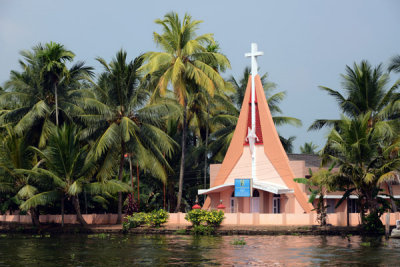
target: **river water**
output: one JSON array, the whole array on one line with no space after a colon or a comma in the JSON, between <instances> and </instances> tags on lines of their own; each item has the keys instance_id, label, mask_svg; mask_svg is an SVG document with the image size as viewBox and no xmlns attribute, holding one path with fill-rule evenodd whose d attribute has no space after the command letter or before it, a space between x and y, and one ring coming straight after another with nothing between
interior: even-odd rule
<instances>
[{"instance_id":1,"label":"river water","mask_svg":"<svg viewBox=\"0 0 400 267\"><path fill-rule=\"evenodd\" d=\"M343 237L333 236L236 236L196 237L185 235L122 235L114 234L87 235L83 234L69 235L2 235L0 237L0 266L131 266L146 265L150 266L183 265L207 266L211 265L234 266L345 266L400 266L400 240L379 238L367 238L356 236Z\"/></svg>"}]
</instances>

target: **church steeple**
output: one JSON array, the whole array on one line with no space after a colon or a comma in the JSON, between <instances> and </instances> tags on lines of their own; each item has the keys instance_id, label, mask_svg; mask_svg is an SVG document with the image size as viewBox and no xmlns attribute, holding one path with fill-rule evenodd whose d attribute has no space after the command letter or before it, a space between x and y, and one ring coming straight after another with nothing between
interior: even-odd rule
<instances>
[{"instance_id":1,"label":"church steeple","mask_svg":"<svg viewBox=\"0 0 400 267\"><path fill-rule=\"evenodd\" d=\"M257 51L257 46L252 43L252 52L245 55L252 58L252 74L249 78L240 114L230 145L217 175L213 181L210 189L204 190L204 193L220 192L223 188L231 186L235 179L244 178L253 178L254 188L258 188L274 194L294 194L294 201L300 205L293 205L302 208L301 212L309 212L313 209L312 205L308 203L306 194L302 191L298 184L294 182L294 174L289 164L289 160L282 146L271 115L262 85L260 77L257 73L257 66L256 57L263 54ZM211 204L209 197L202 208L208 208Z\"/></svg>"},{"instance_id":2,"label":"church steeple","mask_svg":"<svg viewBox=\"0 0 400 267\"><path fill-rule=\"evenodd\" d=\"M258 68L256 57L263 55L263 52L258 51L257 44L252 42L251 47L251 52L245 54L245 57L251 57L251 114L251 128L248 127L248 133L246 139L249 144L252 157L252 180L257 179L256 174L256 155L254 147L256 142L259 142L259 138L256 134L256 107L255 78L257 74Z\"/></svg>"}]
</instances>

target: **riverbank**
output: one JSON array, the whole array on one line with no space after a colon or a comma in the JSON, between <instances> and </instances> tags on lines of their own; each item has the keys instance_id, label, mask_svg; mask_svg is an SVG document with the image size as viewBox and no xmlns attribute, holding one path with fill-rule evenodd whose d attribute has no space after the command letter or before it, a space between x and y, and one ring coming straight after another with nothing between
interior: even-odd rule
<instances>
[{"instance_id":1,"label":"riverbank","mask_svg":"<svg viewBox=\"0 0 400 267\"><path fill-rule=\"evenodd\" d=\"M54 266L62 264L64 266L180 266L325 266L398 266L399 260L398 254L400 247L400 239L386 239L381 236L368 237L356 235L338 236L316 235L224 235L212 236L132 234L113 234L101 233L94 234L0 234L0 266Z\"/></svg>"},{"instance_id":2,"label":"riverbank","mask_svg":"<svg viewBox=\"0 0 400 267\"><path fill-rule=\"evenodd\" d=\"M247 225L233 226L223 225L216 230L216 235L334 235L338 236L355 235L362 235L361 227L323 226L325 227L315 226L261 226ZM91 225L85 228L78 225L68 224L62 227L58 224L44 224L39 227L34 227L30 225L11 223L2 223L0 226L0 233L15 233L38 234L69 234L86 233L90 234L95 233L124 233L121 225ZM168 225L158 228L151 228L146 226L130 229L128 233L135 234L158 234L162 235L169 234L190 234L190 226L168 224Z\"/></svg>"}]
</instances>

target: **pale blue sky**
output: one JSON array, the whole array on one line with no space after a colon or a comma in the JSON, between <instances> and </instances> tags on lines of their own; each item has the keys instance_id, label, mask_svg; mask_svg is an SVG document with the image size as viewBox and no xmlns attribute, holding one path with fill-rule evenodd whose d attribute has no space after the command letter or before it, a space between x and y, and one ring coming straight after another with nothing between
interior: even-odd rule
<instances>
[{"instance_id":1,"label":"pale blue sky","mask_svg":"<svg viewBox=\"0 0 400 267\"><path fill-rule=\"evenodd\" d=\"M338 118L339 114L334 100L318 89L318 84L336 89L340 89L340 74L344 72L345 67L366 58L374 65L381 63L387 64L391 57L400 53L400 1L351 1L347 0L323 1L227 1L223 0L181 1L74 1L35 0L37 1L0 0L0 85L7 81L10 70L18 68L19 51L30 48L40 42L44 43L50 41L60 42L75 53L77 60L84 60L87 64L95 67L97 72L101 70L94 58L100 56L109 61L121 47L126 49L131 59L144 52L157 49L152 41L152 32L161 30L153 21L170 11L177 11L182 17L186 11L195 19L205 21L200 26L199 33L212 33L231 62L232 68L223 76L240 75L246 65L251 65L249 60L243 55L250 50L250 42L256 42L265 55L259 58L260 73L268 72L270 80L278 84L278 90L287 91L287 97L281 105L285 115L300 118L304 127L298 128L290 126L278 128L284 137L297 136L295 143L295 151L305 142L312 141L322 147L327 131L307 132L308 127L316 118ZM400 77L392 74L392 83Z\"/></svg>"}]
</instances>

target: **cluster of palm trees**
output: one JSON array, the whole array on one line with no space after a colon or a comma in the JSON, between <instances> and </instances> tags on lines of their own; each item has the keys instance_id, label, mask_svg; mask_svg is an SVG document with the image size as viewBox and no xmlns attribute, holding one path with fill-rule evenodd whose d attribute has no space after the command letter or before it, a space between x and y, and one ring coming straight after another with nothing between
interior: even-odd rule
<instances>
[{"instance_id":1,"label":"cluster of palm trees","mask_svg":"<svg viewBox=\"0 0 400 267\"><path fill-rule=\"evenodd\" d=\"M239 114L250 71L247 67L240 79L222 77L223 72L230 67L229 61L213 38L212 34L196 35L200 22L186 14L182 19L172 11L155 23L161 26L161 33L153 32L153 38L161 51L144 53L129 61L126 51L120 50L110 62L97 58L103 69L98 75L82 62L72 63L76 55L61 44L51 42L22 52L21 71L12 71L0 93L0 212L16 210L28 211L36 225L40 213L64 213L75 212L81 224L86 225L81 209L94 212L117 212L120 223L124 209L135 191L139 200L139 173L142 178L140 209L150 209L162 206L170 211L180 211L193 205L199 188L207 187L208 164L221 162L231 141ZM389 87L389 72L400 72L400 56L393 58L387 71L380 65L374 68L366 61L346 67L346 74L342 75L344 94L326 87L320 87L336 99L343 114L340 120L316 120L309 129L332 128L321 154L324 162L335 163L340 170L324 176L323 183L333 190L345 190L344 199L351 194L358 194L362 218L366 221L379 217L385 206L380 189L386 185L391 193L391 185L398 182L400 162L399 156L400 144L399 127L400 107L399 80ZM265 73L261 78L275 124L302 125L298 119L283 116L278 104L286 97L284 92L272 93L276 85L268 81ZM294 137L280 138L287 151L291 150ZM307 142L302 149L303 153L315 153L316 145ZM390 206L396 210L394 199Z\"/></svg>"},{"instance_id":2,"label":"cluster of palm trees","mask_svg":"<svg viewBox=\"0 0 400 267\"><path fill-rule=\"evenodd\" d=\"M392 185L400 183L400 137L399 133L400 127L400 95L398 91L400 84L400 79L389 87L389 72L394 71L400 72L399 57L394 57L386 73L381 64L373 68L367 60L358 64L354 63L353 68L346 66L346 73L342 75L342 83L344 94L327 87L320 88L336 99L343 114L339 120L316 120L309 129L319 129L325 126L330 126L331 130L328 136L326 144L321 153L324 163L334 164L339 168L339 172L332 172L321 181L330 191L342 190L346 192L338 205L352 194L357 195L362 221L369 231L382 226L379 217L389 209L397 212L396 201L393 197ZM386 196L392 201L386 201L381 190L387 188L390 193Z\"/></svg>"},{"instance_id":3,"label":"cluster of palm trees","mask_svg":"<svg viewBox=\"0 0 400 267\"><path fill-rule=\"evenodd\" d=\"M173 11L155 22L162 27L161 33L153 33L154 41L160 48L161 52L147 52L130 61L125 50L119 50L110 63L100 57L96 59L104 69L97 76L92 68L81 62L72 63L76 55L61 44L51 42L44 45L39 44L29 51L22 51L21 71L13 71L0 94L0 135L0 212L19 210L30 212L34 224L38 224L38 214L43 213L62 213L75 212L82 225L86 225L81 209L99 212L117 212L120 223L128 194L139 193L139 173L143 179L140 189L142 199L140 209L149 209L163 205L171 211L179 211L194 204L197 189L207 186L208 163L222 161L234 132L250 69L245 70L243 79L238 82L232 77L226 80L220 75L230 66L229 60L222 53L212 34L196 35L200 22L187 14L181 19ZM281 114L278 104L284 97L284 92L270 94L275 85L267 81L267 74L262 77L271 110L276 116ZM275 116L276 124L289 123L300 126L300 121L291 117ZM134 179L132 163L136 168L137 179Z\"/></svg>"}]
</instances>

